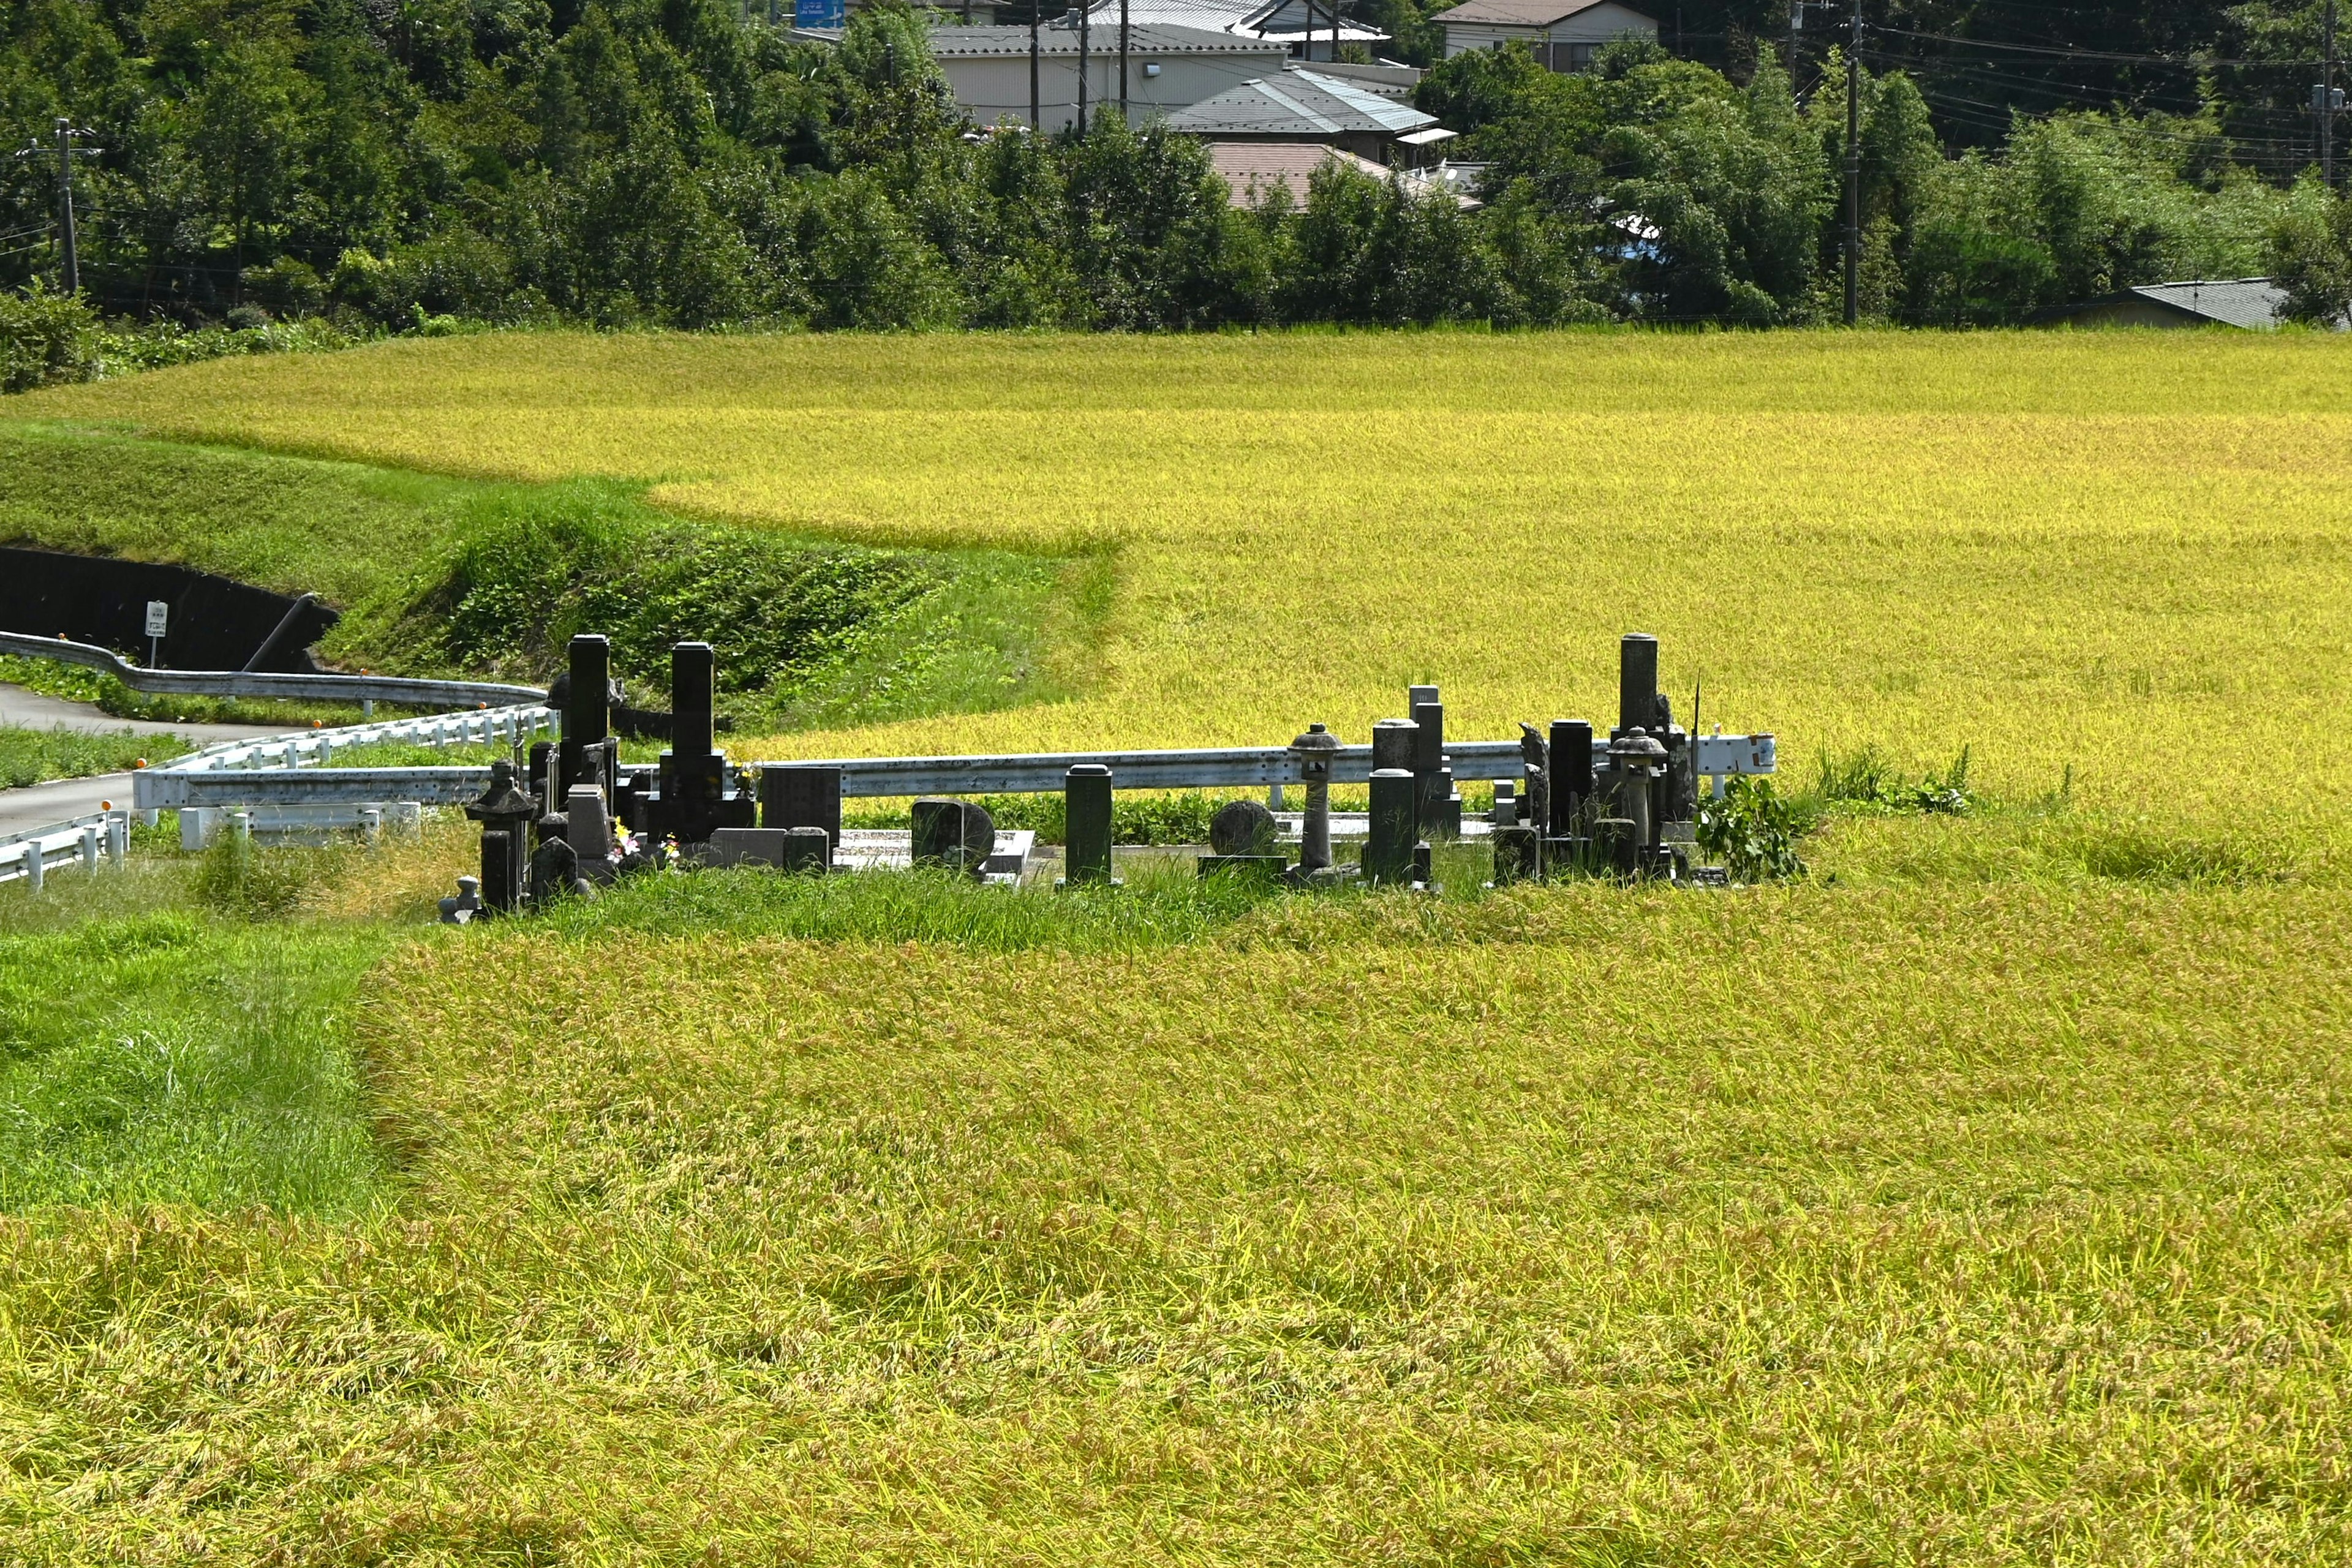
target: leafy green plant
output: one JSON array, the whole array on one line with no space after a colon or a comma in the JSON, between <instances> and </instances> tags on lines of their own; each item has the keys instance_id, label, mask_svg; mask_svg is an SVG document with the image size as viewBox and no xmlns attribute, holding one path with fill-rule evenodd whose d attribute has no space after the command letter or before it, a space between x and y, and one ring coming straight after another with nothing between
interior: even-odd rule
<instances>
[{"instance_id":1,"label":"leafy green plant","mask_svg":"<svg viewBox=\"0 0 2352 1568\"><path fill-rule=\"evenodd\" d=\"M1723 863L1734 881L1753 883L1801 877L1805 868L1794 847L1802 818L1790 803L1779 795L1769 779L1741 775L1731 778L1722 797L1701 796L1696 827L1696 841L1705 851Z\"/></svg>"}]
</instances>

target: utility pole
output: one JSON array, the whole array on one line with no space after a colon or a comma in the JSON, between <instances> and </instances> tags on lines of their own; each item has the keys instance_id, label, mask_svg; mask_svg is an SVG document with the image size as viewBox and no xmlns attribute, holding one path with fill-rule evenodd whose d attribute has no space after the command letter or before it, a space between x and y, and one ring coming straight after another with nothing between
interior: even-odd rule
<instances>
[{"instance_id":1,"label":"utility pole","mask_svg":"<svg viewBox=\"0 0 2352 1568\"><path fill-rule=\"evenodd\" d=\"M1131 126L1131 115L1129 111L1129 58L1130 37L1129 0L1120 0L1118 56L1119 61L1119 101L1122 121Z\"/></svg>"},{"instance_id":2,"label":"utility pole","mask_svg":"<svg viewBox=\"0 0 2352 1568\"><path fill-rule=\"evenodd\" d=\"M1083 138L1088 132L1088 82L1091 0L1083 0L1077 11L1079 40L1077 100L1076 108L1078 134Z\"/></svg>"},{"instance_id":3,"label":"utility pole","mask_svg":"<svg viewBox=\"0 0 2352 1568\"><path fill-rule=\"evenodd\" d=\"M1040 91L1041 12L1044 0L1033 0L1030 28L1029 78L1030 98L1030 123L1034 134L1042 134Z\"/></svg>"},{"instance_id":4,"label":"utility pole","mask_svg":"<svg viewBox=\"0 0 2352 1568\"><path fill-rule=\"evenodd\" d=\"M2333 121L2336 109L2336 89L2335 85L2336 42L2336 0L2327 0L2325 12L2322 84L2315 106L2318 110L2320 157L2324 185L2331 190L2335 187Z\"/></svg>"},{"instance_id":5,"label":"utility pole","mask_svg":"<svg viewBox=\"0 0 2352 1568\"><path fill-rule=\"evenodd\" d=\"M1846 142L1844 153L1846 213L1844 262L1844 323L1851 328L1859 322L1859 287L1858 268L1861 239L1861 224L1859 129L1860 57L1863 36L1861 0L1852 0L1850 45L1846 65Z\"/></svg>"},{"instance_id":6,"label":"utility pole","mask_svg":"<svg viewBox=\"0 0 2352 1568\"><path fill-rule=\"evenodd\" d=\"M16 154L20 158L54 155L58 162L58 190L62 289L68 294L79 293L77 221L73 202L71 170L73 158L95 156L104 149L75 146L76 140L92 133L73 126L68 119L60 115L54 121L55 147L47 148L37 138Z\"/></svg>"},{"instance_id":7,"label":"utility pole","mask_svg":"<svg viewBox=\"0 0 2352 1568\"><path fill-rule=\"evenodd\" d=\"M1782 63L1790 79L1790 93L1795 94L1797 65L1806 0L1790 0L1787 44Z\"/></svg>"}]
</instances>

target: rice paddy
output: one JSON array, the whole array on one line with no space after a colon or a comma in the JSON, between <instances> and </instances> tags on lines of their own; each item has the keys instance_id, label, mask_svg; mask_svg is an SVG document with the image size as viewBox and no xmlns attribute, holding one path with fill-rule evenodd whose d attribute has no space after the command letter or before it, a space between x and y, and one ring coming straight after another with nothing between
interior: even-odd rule
<instances>
[{"instance_id":1,"label":"rice paddy","mask_svg":"<svg viewBox=\"0 0 2352 1568\"><path fill-rule=\"evenodd\" d=\"M1606 712L1618 632L1657 632L1679 709L1703 681L1701 720L1777 730L1795 759L1874 742L1924 763L1971 744L1987 785L2012 795L2051 789L2071 763L2082 799L2215 830L2254 792L2272 804L2298 850L2313 853L2344 819L2312 737L2344 726L2352 595L2345 345L2327 339L2109 334L1925 336L1366 335L1072 340L1046 337L705 339L529 334L391 343L350 354L216 363L27 398L27 410L479 477L646 480L653 500L726 518L870 540L1108 552L1118 577L1092 639L1067 647L1069 701L793 738L798 753L1284 741L1314 718L1358 737L1417 680L1443 681L1456 733L1504 734L1515 720ZM2263 768L2187 766L2226 733Z\"/></svg>"},{"instance_id":2,"label":"rice paddy","mask_svg":"<svg viewBox=\"0 0 2352 1568\"><path fill-rule=\"evenodd\" d=\"M1867 746L1916 772L1971 748L1974 815L1832 810L1801 884L1704 896L1594 886L1293 900L1139 874L1124 895L1016 895L931 880L683 876L529 924L452 931L419 921L472 850L460 831L320 861L299 905L251 926L185 865L150 870L180 914L133 917L121 881L58 879L47 915L0 889L15 1014L71 979L87 931L175 920L122 1012L68 1008L9 1045L22 1182L0 1226L0 1553L37 1563L2299 1563L2352 1561L2352 967L2343 961L2344 792L2352 348L2326 337L1993 336L699 339L541 334L398 342L344 355L223 363L26 399L28 414L485 479L642 482L654 501L756 528L1091 556L1105 595L1056 626L1052 702L744 740L769 754L1283 740L1316 718L1353 738L1435 678L1459 734L1609 708L1618 632L1658 632L1678 710L1779 731L1792 784ZM227 1133L174 1140L169 1075L121 1073L113 1116L179 1163L96 1161L61 1082L118 1038L195 1037L208 1008L226 1040L185 1121ZM348 1022L331 1042L240 999L280 971ZM333 1151L335 1176L271 1174L279 1144Z\"/></svg>"}]
</instances>

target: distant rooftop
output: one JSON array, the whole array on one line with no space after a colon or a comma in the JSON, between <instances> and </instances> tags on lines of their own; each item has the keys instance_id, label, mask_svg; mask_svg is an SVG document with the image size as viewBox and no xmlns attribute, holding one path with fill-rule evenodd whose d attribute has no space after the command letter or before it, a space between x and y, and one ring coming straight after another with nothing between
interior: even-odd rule
<instances>
[{"instance_id":1,"label":"distant rooftop","mask_svg":"<svg viewBox=\"0 0 2352 1568\"><path fill-rule=\"evenodd\" d=\"M1193 27L1286 43L1298 42L1311 36L1316 42L1327 42L1331 35L1326 6L1303 5L1302 0L1126 0L1130 26L1146 24ZM1386 33L1342 18L1339 35L1341 42L1385 42ZM1120 0L1097 0L1092 11L1094 27L1117 24Z\"/></svg>"},{"instance_id":2,"label":"distant rooftop","mask_svg":"<svg viewBox=\"0 0 2352 1568\"><path fill-rule=\"evenodd\" d=\"M1302 68L1247 82L1174 113L1166 121L1170 130L1202 135L1299 136L1357 134L1397 135L1435 125L1436 117L1356 85Z\"/></svg>"},{"instance_id":3,"label":"distant rooftop","mask_svg":"<svg viewBox=\"0 0 2352 1568\"><path fill-rule=\"evenodd\" d=\"M1434 23L1475 24L1538 26L1554 26L1576 15L1610 2L1606 0L1469 0L1465 4L1429 17ZM1636 10L1631 5L1623 8Z\"/></svg>"},{"instance_id":4,"label":"distant rooftop","mask_svg":"<svg viewBox=\"0 0 2352 1568\"><path fill-rule=\"evenodd\" d=\"M2179 281L2139 286L2126 290L2128 294L2219 323L2253 330L2269 330L2278 325L2285 304L2286 293L2267 277L2231 279Z\"/></svg>"},{"instance_id":5,"label":"distant rooftop","mask_svg":"<svg viewBox=\"0 0 2352 1568\"><path fill-rule=\"evenodd\" d=\"M1129 45L1131 54L1267 57L1284 52L1279 43L1194 27L1130 24ZM930 48L940 58L1027 58L1031 47L1031 30L1024 26L939 26L929 32ZM1056 22L1038 29L1038 51L1045 56L1076 56L1080 47L1080 32ZM1097 18L1091 26L1087 47L1097 57L1115 53L1118 46L1116 20L1107 28ZM841 29L797 29L803 36L837 44Z\"/></svg>"}]
</instances>

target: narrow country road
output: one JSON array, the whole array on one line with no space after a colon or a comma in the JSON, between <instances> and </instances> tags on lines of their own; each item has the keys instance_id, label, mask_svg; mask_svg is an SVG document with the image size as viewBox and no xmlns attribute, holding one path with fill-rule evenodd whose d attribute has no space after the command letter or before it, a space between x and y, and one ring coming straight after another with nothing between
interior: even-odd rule
<instances>
[{"instance_id":1,"label":"narrow country road","mask_svg":"<svg viewBox=\"0 0 2352 1568\"><path fill-rule=\"evenodd\" d=\"M0 683L0 725L47 730L60 728L87 732L174 733L200 746L227 740L289 732L296 725L263 726L164 722L122 719L100 712L95 706L35 693L16 686ZM21 789L0 790L0 837L98 812L105 803L126 807L131 800L131 775L125 772L77 779L48 782Z\"/></svg>"}]
</instances>

